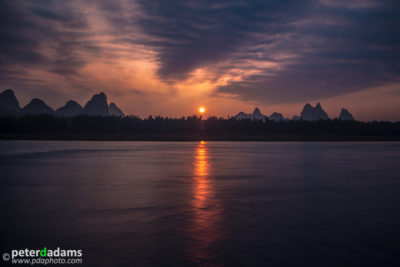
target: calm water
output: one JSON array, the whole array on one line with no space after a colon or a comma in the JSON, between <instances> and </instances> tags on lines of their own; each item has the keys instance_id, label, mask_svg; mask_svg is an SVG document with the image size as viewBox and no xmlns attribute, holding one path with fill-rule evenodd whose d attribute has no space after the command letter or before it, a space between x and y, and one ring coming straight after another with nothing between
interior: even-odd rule
<instances>
[{"instance_id":1,"label":"calm water","mask_svg":"<svg viewBox=\"0 0 400 267\"><path fill-rule=\"evenodd\" d=\"M20 248L57 248L83 249L83 260L89 266L400 266L400 143L313 143L201 142L72 142L50 141L0 141L0 163L1 247L2 251Z\"/></svg>"}]
</instances>

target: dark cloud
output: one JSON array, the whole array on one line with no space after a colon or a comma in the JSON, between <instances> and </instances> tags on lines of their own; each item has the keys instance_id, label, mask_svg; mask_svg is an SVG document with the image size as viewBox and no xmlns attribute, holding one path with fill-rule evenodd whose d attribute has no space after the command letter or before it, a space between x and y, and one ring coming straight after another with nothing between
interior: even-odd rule
<instances>
[{"instance_id":1,"label":"dark cloud","mask_svg":"<svg viewBox=\"0 0 400 267\"><path fill-rule=\"evenodd\" d=\"M0 63L5 70L8 64L21 63L23 64L39 62L43 60L43 57L37 51L40 42L35 38L35 34L38 28L31 24L23 7L19 3L12 1L4 1L0 1Z\"/></svg>"},{"instance_id":2,"label":"dark cloud","mask_svg":"<svg viewBox=\"0 0 400 267\"><path fill-rule=\"evenodd\" d=\"M236 82L219 88L219 92L232 93L247 99L258 100L263 99L271 102L282 101L301 101L305 99L315 99L365 89L396 80L400 73L400 21L398 17L400 5L397 1L354 1L351 5L346 1L219 1L144 1L139 1L143 14L137 20L143 31L154 38L149 43L159 52L160 69L159 76L165 79L184 79L193 69L227 61L231 63L221 67L225 69L235 68L247 60L254 60L258 62L274 62L282 65L279 69L261 69L257 75L251 76L240 82ZM280 59L280 55L294 55L286 59Z\"/></svg>"},{"instance_id":3,"label":"dark cloud","mask_svg":"<svg viewBox=\"0 0 400 267\"><path fill-rule=\"evenodd\" d=\"M171 81L186 79L192 70L202 67L211 67L217 76L233 69L256 70L257 74L245 77L243 81L230 83L219 88L217 93L232 93L243 99L277 102L300 101L325 97L368 88L397 80L400 73L400 20L398 16L400 9L399 1L391 0L381 1L367 0L341 1L325 0L256 0L252 1L236 0L214 1L210 0L170 1L159 0L115 1L100 0L89 4L81 1L47 1L0 0L0 77L1 81L27 78L24 71L31 68L40 69L63 75L69 79L73 76L79 77L79 70L88 63L85 54L104 52L96 44L87 42L92 33L88 21L90 14L85 11L85 5L95 6L101 16L112 28L105 34L112 37L112 42L142 44L157 52L159 66L158 75L162 80Z\"/></svg>"},{"instance_id":4,"label":"dark cloud","mask_svg":"<svg viewBox=\"0 0 400 267\"><path fill-rule=\"evenodd\" d=\"M246 81L231 84L220 88L220 92L228 92L237 94L247 98L256 99L261 97L270 102L285 101L301 101L311 99L316 99L369 88L397 80L400 73L400 36L398 32L400 22L398 18L399 4L392 2L386 2L375 8L359 8L349 9L345 7L335 7L331 9L327 7L319 7L308 17L329 16L341 23L335 24L320 24L314 23L297 29L288 43L279 48L295 52L298 58L286 67L270 76L249 77ZM297 47L292 47L293 43L301 42L307 40L304 45Z\"/></svg>"},{"instance_id":5,"label":"dark cloud","mask_svg":"<svg viewBox=\"0 0 400 267\"><path fill-rule=\"evenodd\" d=\"M82 35L81 31L88 28L88 26L85 15L80 9L75 7L76 1L22 1L18 0L14 1L0 0L0 77L2 81L15 79L16 82L25 77L21 76L9 75L10 70L17 72L23 69L41 69L65 75L78 74L77 70L86 63L84 59L78 55L77 51L84 50L89 50L90 48L82 42Z\"/></svg>"},{"instance_id":6,"label":"dark cloud","mask_svg":"<svg viewBox=\"0 0 400 267\"><path fill-rule=\"evenodd\" d=\"M311 7L310 1L218 1L218 4L214 1L163 1L139 1L141 9L145 14L137 19L137 21L145 33L154 37L149 44L155 47L159 53L160 66L159 75L164 78L185 78L188 73L196 68L206 66L231 58L232 54L260 43L273 42L276 34L280 34L294 30L291 24Z\"/></svg>"}]
</instances>

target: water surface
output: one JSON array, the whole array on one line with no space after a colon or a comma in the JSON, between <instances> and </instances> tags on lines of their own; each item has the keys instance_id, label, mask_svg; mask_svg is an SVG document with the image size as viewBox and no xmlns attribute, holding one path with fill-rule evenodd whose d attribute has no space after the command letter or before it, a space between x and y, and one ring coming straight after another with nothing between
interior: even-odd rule
<instances>
[{"instance_id":1,"label":"water surface","mask_svg":"<svg viewBox=\"0 0 400 267\"><path fill-rule=\"evenodd\" d=\"M85 265L91 266L400 266L400 143L348 142L343 143L321 142L147 142L0 141L0 204L2 208L1 227L1 251L22 248L58 248L83 249Z\"/></svg>"}]
</instances>

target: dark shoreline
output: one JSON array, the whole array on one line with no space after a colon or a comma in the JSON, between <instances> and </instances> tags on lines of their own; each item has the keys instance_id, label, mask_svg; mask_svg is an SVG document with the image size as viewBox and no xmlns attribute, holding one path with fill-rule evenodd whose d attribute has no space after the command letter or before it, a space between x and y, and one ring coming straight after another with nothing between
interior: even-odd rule
<instances>
[{"instance_id":1,"label":"dark shoreline","mask_svg":"<svg viewBox=\"0 0 400 267\"><path fill-rule=\"evenodd\" d=\"M333 120L303 121L239 120L232 118L227 119L212 117L204 120L200 117L165 118L159 117L143 119L133 116L122 117L110 116L90 116L82 115L70 118L47 115L27 116L20 117L14 116L0 117L0 140L59 140L114 141L200 141L204 140L213 141L339 141L400 141L400 122L366 122Z\"/></svg>"},{"instance_id":2,"label":"dark shoreline","mask_svg":"<svg viewBox=\"0 0 400 267\"><path fill-rule=\"evenodd\" d=\"M244 135L221 136L215 135L189 135L175 134L155 135L113 134L53 134L36 134L31 133L27 134L0 134L0 140L36 140L81 141L184 141L248 141L271 142L279 142L283 141L298 142L322 142L329 141L333 142L374 141L379 141L383 142L388 141L400 141L400 136L355 136L333 135L318 135L313 136L299 135L269 135L265 136L257 135L258 136Z\"/></svg>"}]
</instances>

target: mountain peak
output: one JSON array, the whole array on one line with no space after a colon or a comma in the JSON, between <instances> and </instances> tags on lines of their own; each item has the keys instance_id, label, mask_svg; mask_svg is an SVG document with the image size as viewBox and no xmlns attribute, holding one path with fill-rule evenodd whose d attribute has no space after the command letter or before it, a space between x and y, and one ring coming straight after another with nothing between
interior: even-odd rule
<instances>
[{"instance_id":1,"label":"mountain peak","mask_svg":"<svg viewBox=\"0 0 400 267\"><path fill-rule=\"evenodd\" d=\"M309 103L307 103L305 104L303 109L306 108L313 108L311 104Z\"/></svg>"},{"instance_id":2,"label":"mountain peak","mask_svg":"<svg viewBox=\"0 0 400 267\"><path fill-rule=\"evenodd\" d=\"M38 98L33 98L30 102L29 104L40 105L44 105L42 104L46 105L44 101Z\"/></svg>"},{"instance_id":3,"label":"mountain peak","mask_svg":"<svg viewBox=\"0 0 400 267\"><path fill-rule=\"evenodd\" d=\"M108 108L109 115L123 117L125 116L123 112L117 107L115 103L111 102Z\"/></svg>"},{"instance_id":4,"label":"mountain peak","mask_svg":"<svg viewBox=\"0 0 400 267\"><path fill-rule=\"evenodd\" d=\"M346 109L344 108L342 108L339 116L338 119L344 121L353 121L355 120L351 113Z\"/></svg>"},{"instance_id":5,"label":"mountain peak","mask_svg":"<svg viewBox=\"0 0 400 267\"><path fill-rule=\"evenodd\" d=\"M96 94L92 96L91 100L101 101L105 101L103 100L107 101L107 97L105 93L101 92L98 94Z\"/></svg>"},{"instance_id":6,"label":"mountain peak","mask_svg":"<svg viewBox=\"0 0 400 267\"><path fill-rule=\"evenodd\" d=\"M42 100L38 98L33 98L30 102L30 103L25 106L22 110L24 113L33 115L46 114L53 114L54 112L54 110L50 107Z\"/></svg>"},{"instance_id":7,"label":"mountain peak","mask_svg":"<svg viewBox=\"0 0 400 267\"><path fill-rule=\"evenodd\" d=\"M329 118L327 114L323 109L319 101L315 107L313 107L308 103L305 105L301 113L301 119L308 121L327 120L329 120Z\"/></svg>"},{"instance_id":8,"label":"mountain peak","mask_svg":"<svg viewBox=\"0 0 400 267\"><path fill-rule=\"evenodd\" d=\"M299 119L301 118L297 115L294 115L292 118L292 120L297 121L301 120Z\"/></svg>"},{"instance_id":9,"label":"mountain peak","mask_svg":"<svg viewBox=\"0 0 400 267\"><path fill-rule=\"evenodd\" d=\"M8 95L15 96L15 95L12 89L8 89L4 90L1 94L2 95Z\"/></svg>"},{"instance_id":10,"label":"mountain peak","mask_svg":"<svg viewBox=\"0 0 400 267\"><path fill-rule=\"evenodd\" d=\"M93 97L86 104L84 108L84 113L91 116L96 116L98 115L105 116L109 115L108 108L107 97L102 91L101 93L93 95Z\"/></svg>"},{"instance_id":11,"label":"mountain peak","mask_svg":"<svg viewBox=\"0 0 400 267\"><path fill-rule=\"evenodd\" d=\"M253 112L254 113L247 114L243 112L240 112L234 117L239 120L245 119L256 120L261 120L265 121L266 117L267 116L263 115L258 107L256 107Z\"/></svg>"},{"instance_id":12,"label":"mountain peak","mask_svg":"<svg viewBox=\"0 0 400 267\"><path fill-rule=\"evenodd\" d=\"M10 111L15 112L20 110L19 102L18 101L15 96L14 92L10 89L7 89L0 93L0 108Z\"/></svg>"},{"instance_id":13,"label":"mountain peak","mask_svg":"<svg viewBox=\"0 0 400 267\"><path fill-rule=\"evenodd\" d=\"M66 106L77 106L75 105L80 106L76 101L72 100L68 100L65 105Z\"/></svg>"},{"instance_id":14,"label":"mountain peak","mask_svg":"<svg viewBox=\"0 0 400 267\"><path fill-rule=\"evenodd\" d=\"M257 107L256 107L253 112L253 115L262 115L260 109Z\"/></svg>"},{"instance_id":15,"label":"mountain peak","mask_svg":"<svg viewBox=\"0 0 400 267\"><path fill-rule=\"evenodd\" d=\"M273 112L269 117L270 120L276 121L280 121L284 119L283 115L282 114L277 112Z\"/></svg>"},{"instance_id":16,"label":"mountain peak","mask_svg":"<svg viewBox=\"0 0 400 267\"><path fill-rule=\"evenodd\" d=\"M56 114L60 116L67 117L73 117L78 115L82 113L83 111L83 110L82 106L77 103L77 102L73 100L70 100L66 102L66 104L62 107L61 107L56 110Z\"/></svg>"}]
</instances>

